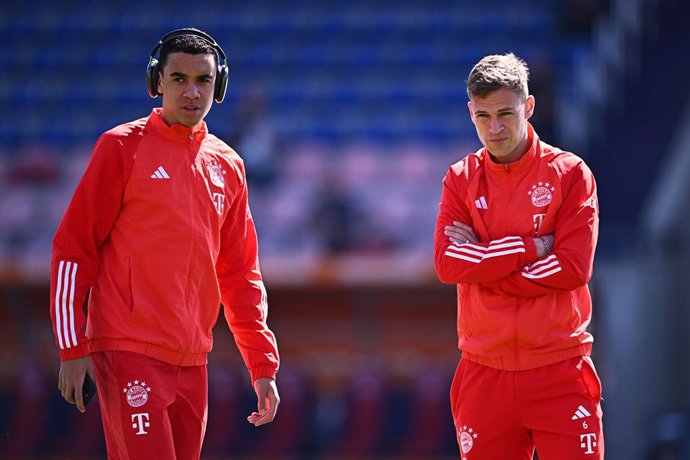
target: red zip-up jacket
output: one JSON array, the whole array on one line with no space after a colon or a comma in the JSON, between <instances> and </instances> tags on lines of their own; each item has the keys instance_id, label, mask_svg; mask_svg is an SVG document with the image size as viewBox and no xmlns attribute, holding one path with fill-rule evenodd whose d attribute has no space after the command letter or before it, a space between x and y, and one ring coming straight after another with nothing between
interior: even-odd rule
<instances>
[{"instance_id":1,"label":"red zip-up jacket","mask_svg":"<svg viewBox=\"0 0 690 460\"><path fill-rule=\"evenodd\" d=\"M458 307L457 323L459 346L465 358L483 365L504 370L522 370L543 366L574 357L590 355L593 338L586 330L591 318L591 300L587 285L591 277L598 230L598 205L594 176L580 157L541 142L530 124L529 129L530 149L520 160L507 164L496 164L484 148L451 166L444 180L442 197L435 233L435 265L440 281L457 285ZM451 244L443 230L455 220L472 226L480 243ZM533 237L555 233L554 249L544 257L538 258Z\"/></svg>"},{"instance_id":2,"label":"red zip-up jacket","mask_svg":"<svg viewBox=\"0 0 690 460\"><path fill-rule=\"evenodd\" d=\"M91 352L115 350L137 352L168 363L185 366L207 364L207 354L212 348L212 328L217 320L222 299L225 316L253 380L263 377L275 378L279 363L276 339L266 323L267 313L266 293L259 268L256 232L249 209L244 165L239 156L221 140L208 133L205 122L192 129L178 124L167 126L158 108L149 116L117 127L102 135L95 146L88 165L54 237L51 274L51 318L62 361L86 356ZM82 306L88 293L88 320Z\"/></svg>"}]
</instances>

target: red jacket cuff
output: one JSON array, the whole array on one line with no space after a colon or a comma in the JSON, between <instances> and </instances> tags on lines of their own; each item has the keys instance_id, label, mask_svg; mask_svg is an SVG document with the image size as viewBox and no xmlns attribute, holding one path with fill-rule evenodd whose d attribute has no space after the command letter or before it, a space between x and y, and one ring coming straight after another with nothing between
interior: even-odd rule
<instances>
[{"instance_id":1,"label":"red jacket cuff","mask_svg":"<svg viewBox=\"0 0 690 460\"><path fill-rule=\"evenodd\" d=\"M81 358L90 355L90 348L88 342L84 342L76 347L65 349L60 349L60 360L63 361Z\"/></svg>"},{"instance_id":2,"label":"red jacket cuff","mask_svg":"<svg viewBox=\"0 0 690 460\"><path fill-rule=\"evenodd\" d=\"M261 366L257 366L249 369L252 383L253 382L260 378L267 378L276 379L277 372L277 368L273 366L269 365L265 365Z\"/></svg>"},{"instance_id":3,"label":"red jacket cuff","mask_svg":"<svg viewBox=\"0 0 690 460\"><path fill-rule=\"evenodd\" d=\"M536 247L534 242L534 238L530 237L523 237L523 242L525 249L525 263L522 265L527 265L531 264L539 259Z\"/></svg>"}]
</instances>

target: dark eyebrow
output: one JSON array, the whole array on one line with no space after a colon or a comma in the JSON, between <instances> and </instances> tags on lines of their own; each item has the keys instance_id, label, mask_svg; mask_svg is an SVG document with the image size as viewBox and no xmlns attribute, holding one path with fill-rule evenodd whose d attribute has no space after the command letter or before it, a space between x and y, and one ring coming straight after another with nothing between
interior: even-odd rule
<instances>
[{"instance_id":1,"label":"dark eyebrow","mask_svg":"<svg viewBox=\"0 0 690 460\"><path fill-rule=\"evenodd\" d=\"M185 74L181 72L172 72L169 77L176 78L186 78L189 77ZM197 80L202 79L212 79L212 74L204 74L197 76Z\"/></svg>"}]
</instances>

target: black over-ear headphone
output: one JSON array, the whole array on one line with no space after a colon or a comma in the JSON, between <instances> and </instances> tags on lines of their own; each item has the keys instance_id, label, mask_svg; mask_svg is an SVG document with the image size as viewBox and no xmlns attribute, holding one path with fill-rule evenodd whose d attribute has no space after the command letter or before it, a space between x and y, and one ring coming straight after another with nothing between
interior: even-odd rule
<instances>
[{"instance_id":1,"label":"black over-ear headphone","mask_svg":"<svg viewBox=\"0 0 690 460\"><path fill-rule=\"evenodd\" d=\"M162 94L158 93L159 67L159 61L155 56L164 44L176 37L184 35L191 35L199 37L210 44L217 53L218 65L214 91L214 99L219 103L223 101L226 91L228 82L229 72L226 55L223 50L210 35L195 29L184 28L172 31L165 35L154 47L150 54L150 58L147 68L147 86L149 95L154 98Z\"/></svg>"}]
</instances>

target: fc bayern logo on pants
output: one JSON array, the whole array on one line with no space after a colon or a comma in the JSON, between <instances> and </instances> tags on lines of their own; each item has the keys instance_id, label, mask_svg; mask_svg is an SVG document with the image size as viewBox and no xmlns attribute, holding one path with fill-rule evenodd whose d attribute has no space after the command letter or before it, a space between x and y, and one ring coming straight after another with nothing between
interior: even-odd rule
<instances>
[{"instance_id":1,"label":"fc bayern logo on pants","mask_svg":"<svg viewBox=\"0 0 690 460\"><path fill-rule=\"evenodd\" d=\"M128 382L127 386L123 388L123 392L126 396L126 400L128 404L132 407L140 407L144 405L148 400L148 393L151 392L151 387L147 385L144 381L134 380L134 382Z\"/></svg>"},{"instance_id":2,"label":"fc bayern logo on pants","mask_svg":"<svg viewBox=\"0 0 690 460\"><path fill-rule=\"evenodd\" d=\"M468 453L473 447L475 441L478 437L478 433L472 428L468 428L467 426L463 426L462 430L459 434L461 448L463 453Z\"/></svg>"}]
</instances>

